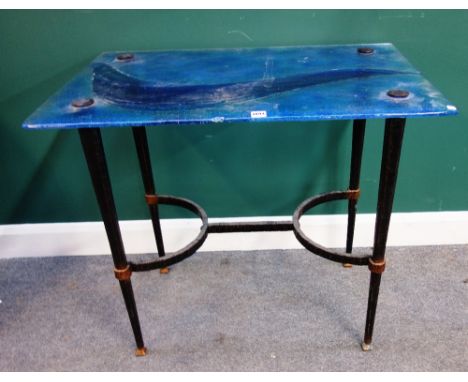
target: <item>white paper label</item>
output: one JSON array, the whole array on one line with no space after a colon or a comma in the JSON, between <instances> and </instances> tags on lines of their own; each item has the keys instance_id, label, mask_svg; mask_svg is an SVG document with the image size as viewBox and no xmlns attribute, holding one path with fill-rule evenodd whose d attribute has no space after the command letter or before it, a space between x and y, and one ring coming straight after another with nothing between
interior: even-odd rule
<instances>
[{"instance_id":1,"label":"white paper label","mask_svg":"<svg viewBox=\"0 0 468 382\"><path fill-rule=\"evenodd\" d=\"M251 111L251 118L266 118L267 116L267 112L265 111Z\"/></svg>"}]
</instances>

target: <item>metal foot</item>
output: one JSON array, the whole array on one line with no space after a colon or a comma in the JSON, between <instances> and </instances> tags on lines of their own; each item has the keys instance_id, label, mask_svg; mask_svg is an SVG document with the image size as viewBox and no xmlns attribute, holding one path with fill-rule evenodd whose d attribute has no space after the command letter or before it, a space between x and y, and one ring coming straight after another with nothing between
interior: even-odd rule
<instances>
[{"instance_id":1,"label":"metal foot","mask_svg":"<svg viewBox=\"0 0 468 382\"><path fill-rule=\"evenodd\" d=\"M160 268L160 274L168 274L170 272L170 268L168 267L163 267L165 268Z\"/></svg>"},{"instance_id":2,"label":"metal foot","mask_svg":"<svg viewBox=\"0 0 468 382\"><path fill-rule=\"evenodd\" d=\"M135 354L137 357L146 356L147 352L147 348L145 347L140 347L142 348L138 348L135 350Z\"/></svg>"},{"instance_id":3,"label":"metal foot","mask_svg":"<svg viewBox=\"0 0 468 382\"><path fill-rule=\"evenodd\" d=\"M361 347L364 352L368 352L368 351L372 350L372 348L371 344L367 344L364 342L362 342L361 345Z\"/></svg>"}]
</instances>

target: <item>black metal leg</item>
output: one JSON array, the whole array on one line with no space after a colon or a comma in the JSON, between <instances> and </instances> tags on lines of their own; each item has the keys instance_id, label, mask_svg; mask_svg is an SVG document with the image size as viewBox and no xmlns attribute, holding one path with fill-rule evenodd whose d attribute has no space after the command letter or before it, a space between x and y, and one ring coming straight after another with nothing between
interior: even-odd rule
<instances>
[{"instance_id":1,"label":"black metal leg","mask_svg":"<svg viewBox=\"0 0 468 382\"><path fill-rule=\"evenodd\" d=\"M356 196L349 199L348 204L348 221L347 230L346 253L351 254L353 246L355 223L357 209L356 207L360 191L359 187L362 155L365 131L366 120L355 120L353 124L353 133L352 146L351 163L349 185L349 190L357 191L351 195ZM345 262L344 267L351 267L351 264L346 264Z\"/></svg>"},{"instance_id":2,"label":"black metal leg","mask_svg":"<svg viewBox=\"0 0 468 382\"><path fill-rule=\"evenodd\" d=\"M162 233L161 229L157 194L154 182L147 138L145 127L134 127L132 129L141 171L145 192L145 196L148 206L150 214L159 257L165 257L165 251ZM168 267L159 269L161 273L167 273L169 269Z\"/></svg>"},{"instance_id":3,"label":"black metal leg","mask_svg":"<svg viewBox=\"0 0 468 382\"><path fill-rule=\"evenodd\" d=\"M378 298L381 276L385 268L385 252L392 209L397 177L405 124L405 119L393 118L395 119L386 119L381 168L379 190L374 238L373 255L369 262L369 268L371 272L369 295L364 340L362 346L364 351L370 350Z\"/></svg>"},{"instance_id":4,"label":"black metal leg","mask_svg":"<svg viewBox=\"0 0 468 382\"><path fill-rule=\"evenodd\" d=\"M145 355L146 351L143 340L135 301L130 277L132 271L127 261L122 240L109 176L101 137L100 130L96 128L81 128L79 132L84 154L86 159L97 199L109 242L115 267L114 271L116 277L119 281L135 338L137 348L136 355Z\"/></svg>"}]
</instances>

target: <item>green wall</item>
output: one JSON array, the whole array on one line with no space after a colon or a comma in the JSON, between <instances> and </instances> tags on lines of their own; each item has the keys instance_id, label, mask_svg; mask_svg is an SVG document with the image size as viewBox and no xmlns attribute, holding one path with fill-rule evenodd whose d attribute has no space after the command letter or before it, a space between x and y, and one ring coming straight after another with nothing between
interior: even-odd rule
<instances>
[{"instance_id":1,"label":"green wall","mask_svg":"<svg viewBox=\"0 0 468 382\"><path fill-rule=\"evenodd\" d=\"M458 117L408 120L394 211L413 211L468 210L468 116L465 111L468 106L467 77L468 64L467 11L413 11L401 10L335 11L0 11L0 224L100 220L76 131L25 131L20 128L22 121L49 96L102 51L233 47L380 42L391 42L460 109ZM301 200L317 193L347 188L351 127L349 122L326 123L221 125L209 126L158 127L149 129L149 140L152 152L158 192L188 197L202 205L210 216L290 215ZM120 219L148 219L130 131L112 128L103 133ZM371 121L368 125L363 161L360 212L375 211L384 121ZM322 207L319 213L344 213L346 204L339 202ZM179 216L167 206L162 213L166 217Z\"/></svg>"}]
</instances>

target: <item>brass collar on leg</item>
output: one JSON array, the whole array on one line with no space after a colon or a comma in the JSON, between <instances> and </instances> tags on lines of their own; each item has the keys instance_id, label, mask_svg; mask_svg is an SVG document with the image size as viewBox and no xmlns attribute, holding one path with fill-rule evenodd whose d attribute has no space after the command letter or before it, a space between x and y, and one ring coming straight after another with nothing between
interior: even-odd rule
<instances>
[{"instance_id":1,"label":"brass collar on leg","mask_svg":"<svg viewBox=\"0 0 468 382\"><path fill-rule=\"evenodd\" d=\"M351 190L352 189L347 190L348 195L347 195L349 200L358 200L360 196L360 189L358 188L359 189Z\"/></svg>"},{"instance_id":2,"label":"brass collar on leg","mask_svg":"<svg viewBox=\"0 0 468 382\"><path fill-rule=\"evenodd\" d=\"M158 196L155 194L146 194L145 197L146 201L148 205L156 205L158 202Z\"/></svg>"},{"instance_id":3,"label":"brass collar on leg","mask_svg":"<svg viewBox=\"0 0 468 382\"><path fill-rule=\"evenodd\" d=\"M369 260L369 266L368 264L369 270L373 273L375 273L380 274L384 272L386 263L384 258L383 260L379 262L375 262L371 257Z\"/></svg>"},{"instance_id":4,"label":"brass collar on leg","mask_svg":"<svg viewBox=\"0 0 468 382\"><path fill-rule=\"evenodd\" d=\"M116 279L118 279L120 281L125 281L130 280L132 272L130 265L128 265L124 268L120 269L114 268L114 272Z\"/></svg>"}]
</instances>

